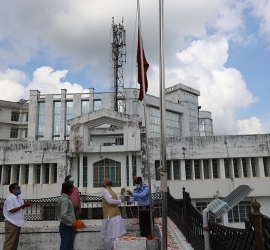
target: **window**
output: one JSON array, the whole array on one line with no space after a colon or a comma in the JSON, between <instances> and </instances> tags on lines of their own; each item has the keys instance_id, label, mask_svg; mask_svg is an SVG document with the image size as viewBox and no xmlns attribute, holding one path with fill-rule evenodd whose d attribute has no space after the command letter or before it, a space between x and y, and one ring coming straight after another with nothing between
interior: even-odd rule
<instances>
[{"instance_id":1,"label":"window","mask_svg":"<svg viewBox=\"0 0 270 250\"><path fill-rule=\"evenodd\" d=\"M0 166L0 186L2 183L1 184L2 175L2 166Z\"/></svg>"},{"instance_id":2,"label":"window","mask_svg":"<svg viewBox=\"0 0 270 250\"><path fill-rule=\"evenodd\" d=\"M7 166L7 178L4 183L4 184L8 184L9 185L10 184L11 176L11 165L7 165L6 168Z\"/></svg>"},{"instance_id":3,"label":"window","mask_svg":"<svg viewBox=\"0 0 270 250\"><path fill-rule=\"evenodd\" d=\"M45 166L45 182L44 183L48 184L49 182L49 176L50 170L50 166L51 165L47 164Z\"/></svg>"},{"instance_id":4,"label":"window","mask_svg":"<svg viewBox=\"0 0 270 250\"><path fill-rule=\"evenodd\" d=\"M94 111L96 111L100 109L101 109L101 100L94 100Z\"/></svg>"},{"instance_id":5,"label":"window","mask_svg":"<svg viewBox=\"0 0 270 250\"><path fill-rule=\"evenodd\" d=\"M181 121L180 114L174 113L175 112L166 111L166 135L167 137L180 136L182 135L182 125ZM160 136L160 112L159 108L149 107L149 111L150 131L150 136L151 138Z\"/></svg>"},{"instance_id":6,"label":"window","mask_svg":"<svg viewBox=\"0 0 270 250\"><path fill-rule=\"evenodd\" d=\"M199 133L200 131L199 135L202 136L211 136L213 135L213 131L212 120L207 118L199 118Z\"/></svg>"},{"instance_id":7,"label":"window","mask_svg":"<svg viewBox=\"0 0 270 250\"><path fill-rule=\"evenodd\" d=\"M15 121L18 122L19 120L19 112L12 112L11 115L11 121Z\"/></svg>"},{"instance_id":8,"label":"window","mask_svg":"<svg viewBox=\"0 0 270 250\"><path fill-rule=\"evenodd\" d=\"M216 159L212 159L212 164L213 174L213 178L218 178L218 174L217 161Z\"/></svg>"},{"instance_id":9,"label":"window","mask_svg":"<svg viewBox=\"0 0 270 250\"><path fill-rule=\"evenodd\" d=\"M69 135L70 133L70 125L68 125L67 121L73 118L73 103L72 101L68 101L67 103L66 101L66 134ZM67 138L66 139L67 141ZM69 141L69 138L68 139Z\"/></svg>"},{"instance_id":10,"label":"window","mask_svg":"<svg viewBox=\"0 0 270 250\"><path fill-rule=\"evenodd\" d=\"M209 179L209 166L208 161L206 158L204 161L203 159L203 163L204 175L204 179Z\"/></svg>"},{"instance_id":11,"label":"window","mask_svg":"<svg viewBox=\"0 0 270 250\"><path fill-rule=\"evenodd\" d=\"M195 179L200 179L201 178L200 175L200 171L199 160L194 160L194 165L195 175Z\"/></svg>"},{"instance_id":12,"label":"window","mask_svg":"<svg viewBox=\"0 0 270 250\"><path fill-rule=\"evenodd\" d=\"M53 167L53 182L56 183L57 183L57 164L54 164Z\"/></svg>"},{"instance_id":13,"label":"window","mask_svg":"<svg viewBox=\"0 0 270 250\"><path fill-rule=\"evenodd\" d=\"M60 135L60 131L61 115L61 102L54 102L54 129L53 133L54 131L54 136L58 136Z\"/></svg>"},{"instance_id":14,"label":"window","mask_svg":"<svg viewBox=\"0 0 270 250\"><path fill-rule=\"evenodd\" d=\"M265 177L268 177L268 173L267 162L267 158L263 158L263 163L264 169Z\"/></svg>"},{"instance_id":15,"label":"window","mask_svg":"<svg viewBox=\"0 0 270 250\"><path fill-rule=\"evenodd\" d=\"M253 158L251 158L251 163L252 173L253 177L256 177L256 172L255 159Z\"/></svg>"},{"instance_id":16,"label":"window","mask_svg":"<svg viewBox=\"0 0 270 250\"><path fill-rule=\"evenodd\" d=\"M228 159L224 159L225 174L225 178L230 178L229 164L229 160Z\"/></svg>"},{"instance_id":17,"label":"window","mask_svg":"<svg viewBox=\"0 0 270 250\"><path fill-rule=\"evenodd\" d=\"M180 180L180 171L179 160L177 161L173 161L173 165L174 175L174 180Z\"/></svg>"},{"instance_id":18,"label":"window","mask_svg":"<svg viewBox=\"0 0 270 250\"><path fill-rule=\"evenodd\" d=\"M26 122L28 122L28 113L26 113Z\"/></svg>"},{"instance_id":19,"label":"window","mask_svg":"<svg viewBox=\"0 0 270 250\"><path fill-rule=\"evenodd\" d=\"M249 201L241 201L238 205L234 206L233 209L228 212L228 219L229 223L242 222L249 218L249 213L251 210L251 202Z\"/></svg>"},{"instance_id":20,"label":"window","mask_svg":"<svg viewBox=\"0 0 270 250\"><path fill-rule=\"evenodd\" d=\"M134 156L133 154L132 159L132 171L131 176L132 174L132 178L133 180L133 176L137 176L136 161L136 155ZM127 173L127 186L133 185L133 183L130 184L129 181L130 172L129 171L129 157L127 154L126 161L127 165L126 169Z\"/></svg>"},{"instance_id":21,"label":"window","mask_svg":"<svg viewBox=\"0 0 270 250\"><path fill-rule=\"evenodd\" d=\"M26 165L25 168L25 184L28 184L29 176L29 165Z\"/></svg>"},{"instance_id":22,"label":"window","mask_svg":"<svg viewBox=\"0 0 270 250\"><path fill-rule=\"evenodd\" d=\"M192 175L192 171L191 160L185 160L185 167L186 175L186 179L191 179Z\"/></svg>"},{"instance_id":23,"label":"window","mask_svg":"<svg viewBox=\"0 0 270 250\"><path fill-rule=\"evenodd\" d=\"M196 209L202 213L203 211L207 206L208 205L207 202L196 202ZM211 217L209 218L217 223L221 223L221 221L222 223L221 218L214 218L213 214L212 216L210 211L208 214L208 217Z\"/></svg>"},{"instance_id":24,"label":"window","mask_svg":"<svg viewBox=\"0 0 270 250\"><path fill-rule=\"evenodd\" d=\"M28 136L28 129L25 129L25 138L29 137Z\"/></svg>"},{"instance_id":25,"label":"window","mask_svg":"<svg viewBox=\"0 0 270 250\"><path fill-rule=\"evenodd\" d=\"M87 187L87 164L88 166L87 161L87 157L83 157L83 187Z\"/></svg>"},{"instance_id":26,"label":"window","mask_svg":"<svg viewBox=\"0 0 270 250\"><path fill-rule=\"evenodd\" d=\"M44 129L45 113L45 102L41 102L37 105L39 105L38 116L38 129L37 136L38 140L42 140L42 139L44 135Z\"/></svg>"},{"instance_id":27,"label":"window","mask_svg":"<svg viewBox=\"0 0 270 250\"><path fill-rule=\"evenodd\" d=\"M89 113L89 101L82 101L82 114L85 114Z\"/></svg>"},{"instance_id":28,"label":"window","mask_svg":"<svg viewBox=\"0 0 270 250\"><path fill-rule=\"evenodd\" d=\"M120 187L121 185L121 163L107 158L105 159L100 161L93 164L93 186L96 187L103 187L103 181L105 178L109 178L112 180L114 187Z\"/></svg>"},{"instance_id":29,"label":"window","mask_svg":"<svg viewBox=\"0 0 270 250\"><path fill-rule=\"evenodd\" d=\"M244 177L247 177L247 173L246 160L245 158L242 158L242 163L243 173Z\"/></svg>"},{"instance_id":30,"label":"window","mask_svg":"<svg viewBox=\"0 0 270 250\"><path fill-rule=\"evenodd\" d=\"M10 133L10 138L18 138L18 129L11 128Z\"/></svg>"},{"instance_id":31,"label":"window","mask_svg":"<svg viewBox=\"0 0 270 250\"><path fill-rule=\"evenodd\" d=\"M239 177L238 172L238 168L237 159L233 159L233 165L234 173L234 177L237 178Z\"/></svg>"},{"instance_id":32,"label":"window","mask_svg":"<svg viewBox=\"0 0 270 250\"><path fill-rule=\"evenodd\" d=\"M187 92L185 92L185 100L188 101L189 118L189 122L190 134L192 136L197 136L199 135L198 130L198 97L195 95L191 94Z\"/></svg>"},{"instance_id":33,"label":"window","mask_svg":"<svg viewBox=\"0 0 270 250\"><path fill-rule=\"evenodd\" d=\"M41 168L41 165L37 165L36 176L36 183L40 183Z\"/></svg>"}]
</instances>

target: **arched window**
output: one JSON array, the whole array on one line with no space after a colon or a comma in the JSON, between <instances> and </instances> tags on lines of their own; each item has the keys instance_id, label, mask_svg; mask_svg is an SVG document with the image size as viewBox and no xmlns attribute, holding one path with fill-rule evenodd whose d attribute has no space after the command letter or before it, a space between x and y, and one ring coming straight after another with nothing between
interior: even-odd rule
<instances>
[{"instance_id":1,"label":"arched window","mask_svg":"<svg viewBox=\"0 0 270 250\"><path fill-rule=\"evenodd\" d=\"M93 164L93 187L95 188L99 187L103 187L103 181L105 178L109 178L112 180L114 188L115 187L120 187L121 185L121 163L107 158Z\"/></svg>"}]
</instances>

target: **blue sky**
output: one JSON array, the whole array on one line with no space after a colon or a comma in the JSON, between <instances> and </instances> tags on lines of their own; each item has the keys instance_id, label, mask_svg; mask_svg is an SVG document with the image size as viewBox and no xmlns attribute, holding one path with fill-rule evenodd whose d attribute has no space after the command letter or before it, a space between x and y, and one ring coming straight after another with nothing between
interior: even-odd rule
<instances>
[{"instance_id":1,"label":"blue sky","mask_svg":"<svg viewBox=\"0 0 270 250\"><path fill-rule=\"evenodd\" d=\"M211 111L214 124L214 133L218 135L223 134L243 134L270 133L270 123L269 96L270 90L270 0L252 0L219 0L199 1L165 0L164 5L164 19L166 88L181 82L201 91L199 102L203 110ZM30 0L18 1L12 0L8 1L0 0L1 7L0 12L0 99L14 101L21 99L28 99L29 89L39 89L43 94L58 93L65 87L69 93L82 92L92 87L97 91L109 91L110 55L110 28L113 16L116 23L120 23L123 16L127 37L127 62L124 66L124 77L125 87L136 87L136 65L135 61L136 43L136 10L137 0L100 0L96 1L82 0L40 0L34 2ZM141 1L142 32L145 52L150 65L148 73L149 85L149 94L158 96L159 68L158 2L154 0Z\"/></svg>"}]
</instances>

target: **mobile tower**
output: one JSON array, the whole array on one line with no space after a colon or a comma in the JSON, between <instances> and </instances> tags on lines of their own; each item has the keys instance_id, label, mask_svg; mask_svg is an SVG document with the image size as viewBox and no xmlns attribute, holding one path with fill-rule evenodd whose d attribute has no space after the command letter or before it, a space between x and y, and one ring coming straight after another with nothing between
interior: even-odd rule
<instances>
[{"instance_id":1,"label":"mobile tower","mask_svg":"<svg viewBox=\"0 0 270 250\"><path fill-rule=\"evenodd\" d=\"M113 110L124 113L126 112L125 96L124 89L123 67L123 63L126 63L126 37L125 30L123 24L123 17L122 20L122 24L114 24L114 18L112 18L111 35L111 53L110 58L111 64L110 75L110 79L111 89L113 93L113 97L112 100L113 104L112 106Z\"/></svg>"}]
</instances>

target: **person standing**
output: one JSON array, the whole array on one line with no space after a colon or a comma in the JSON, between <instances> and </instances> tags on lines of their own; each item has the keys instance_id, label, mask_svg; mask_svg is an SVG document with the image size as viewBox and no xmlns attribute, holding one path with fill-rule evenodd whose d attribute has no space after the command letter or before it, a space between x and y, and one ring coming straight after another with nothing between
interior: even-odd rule
<instances>
[{"instance_id":1,"label":"person standing","mask_svg":"<svg viewBox=\"0 0 270 250\"><path fill-rule=\"evenodd\" d=\"M3 249L6 250L17 250L19 241L21 226L23 226L25 222L24 217L23 208L31 206L31 202L27 201L28 200L23 201L19 196L21 193L20 187L18 183L14 183L9 186L10 195L7 198L5 202L3 207L3 211L5 219L5 240L3 245Z\"/></svg>"},{"instance_id":2,"label":"person standing","mask_svg":"<svg viewBox=\"0 0 270 250\"><path fill-rule=\"evenodd\" d=\"M75 228L83 229L85 226L83 222L76 220L72 203L69 197L73 190L73 186L71 182L68 181L62 184L62 193L57 202L56 211L58 221L60 221L59 232L60 232L61 240L60 250L71 250L73 247L74 238L75 234Z\"/></svg>"},{"instance_id":3,"label":"person standing","mask_svg":"<svg viewBox=\"0 0 270 250\"><path fill-rule=\"evenodd\" d=\"M128 190L126 191L128 195L131 195L129 202L127 203L128 205L133 204L136 200L138 201L139 211L139 224L141 233L141 237L145 237L150 238L152 237L151 232L150 210L149 195L149 188L147 185L143 185L142 183L142 179L141 177L137 177L135 181L136 190L135 188L132 194L132 192Z\"/></svg>"},{"instance_id":4,"label":"person standing","mask_svg":"<svg viewBox=\"0 0 270 250\"><path fill-rule=\"evenodd\" d=\"M101 235L104 240L105 244L107 250L111 250L113 247L114 242L115 238L119 237L126 233L126 228L123 220L121 216L121 212L119 207L120 203L125 201L125 197L123 195L126 189L122 188L121 193L121 195L117 195L111 188L113 183L112 182L109 178L106 178L103 182L104 190L103 188L102 195L102 204L103 218L102 224Z\"/></svg>"},{"instance_id":5,"label":"person standing","mask_svg":"<svg viewBox=\"0 0 270 250\"><path fill-rule=\"evenodd\" d=\"M71 194L70 195L70 199L72 203L74 208L74 212L75 214L76 220L79 220L81 213L81 207L80 194L78 188L74 186L74 178L70 175L69 175L65 178L65 182L69 181L70 182L71 182L73 186L73 190Z\"/></svg>"}]
</instances>

